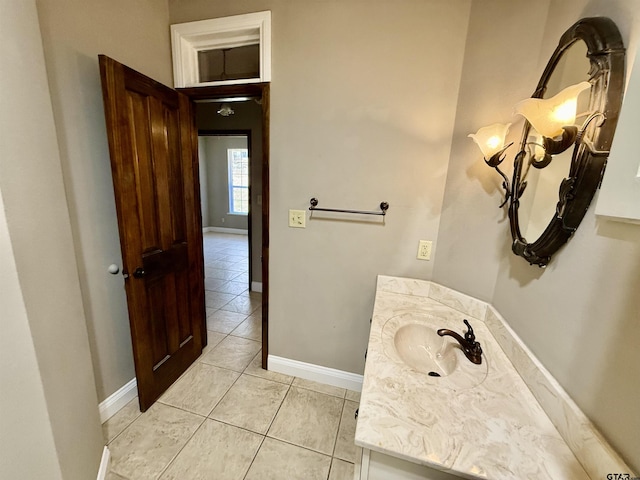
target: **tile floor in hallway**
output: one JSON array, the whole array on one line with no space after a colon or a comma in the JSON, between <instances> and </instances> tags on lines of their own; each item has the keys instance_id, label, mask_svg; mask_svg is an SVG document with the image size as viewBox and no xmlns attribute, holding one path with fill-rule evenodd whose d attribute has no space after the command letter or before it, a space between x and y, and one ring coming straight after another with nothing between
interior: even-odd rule
<instances>
[{"instance_id":1,"label":"tile floor in hallway","mask_svg":"<svg viewBox=\"0 0 640 480\"><path fill-rule=\"evenodd\" d=\"M103 429L111 454L110 470L106 480L180 479L251 480L352 480L357 449L354 444L355 414L359 400L358 393L261 369L261 294L248 291L247 236L206 233L204 244L208 345L200 358L146 413L140 414L136 398L105 423Z\"/></svg>"}]
</instances>

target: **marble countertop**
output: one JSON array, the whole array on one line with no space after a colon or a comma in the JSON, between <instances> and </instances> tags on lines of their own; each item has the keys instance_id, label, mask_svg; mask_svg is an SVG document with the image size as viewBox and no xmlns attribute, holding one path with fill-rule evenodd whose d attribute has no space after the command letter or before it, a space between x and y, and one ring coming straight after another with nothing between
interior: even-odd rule
<instances>
[{"instance_id":1,"label":"marble countertop","mask_svg":"<svg viewBox=\"0 0 640 480\"><path fill-rule=\"evenodd\" d=\"M355 439L356 445L466 478L512 479L519 478L582 480L589 477L534 397L484 323L483 307L464 295L442 304L442 287L425 281L379 276ZM485 379L479 384L449 381L448 377L434 378L413 370L391 352L383 329L388 320L419 311L416 319L426 315L438 317L441 327L464 333L463 318L469 320L482 347ZM459 350L459 362L468 361Z\"/></svg>"}]
</instances>

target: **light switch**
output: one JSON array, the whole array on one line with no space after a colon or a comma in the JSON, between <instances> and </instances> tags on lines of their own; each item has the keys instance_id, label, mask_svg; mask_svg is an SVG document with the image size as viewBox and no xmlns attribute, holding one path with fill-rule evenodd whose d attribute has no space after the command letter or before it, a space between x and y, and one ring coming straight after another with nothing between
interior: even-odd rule
<instances>
[{"instance_id":1,"label":"light switch","mask_svg":"<svg viewBox=\"0 0 640 480\"><path fill-rule=\"evenodd\" d=\"M296 228L306 228L306 210L289 210L289 227Z\"/></svg>"}]
</instances>

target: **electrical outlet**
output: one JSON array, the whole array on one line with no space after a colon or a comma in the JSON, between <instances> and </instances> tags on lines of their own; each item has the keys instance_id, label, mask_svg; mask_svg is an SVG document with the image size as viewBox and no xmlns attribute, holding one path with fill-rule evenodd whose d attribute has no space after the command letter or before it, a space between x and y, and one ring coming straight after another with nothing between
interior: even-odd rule
<instances>
[{"instance_id":1,"label":"electrical outlet","mask_svg":"<svg viewBox=\"0 0 640 480\"><path fill-rule=\"evenodd\" d=\"M418 249L417 258L423 260L430 260L431 255L432 243L431 241L421 240L420 239Z\"/></svg>"},{"instance_id":2,"label":"electrical outlet","mask_svg":"<svg viewBox=\"0 0 640 480\"><path fill-rule=\"evenodd\" d=\"M306 210L289 210L289 227L298 228L306 228Z\"/></svg>"}]
</instances>

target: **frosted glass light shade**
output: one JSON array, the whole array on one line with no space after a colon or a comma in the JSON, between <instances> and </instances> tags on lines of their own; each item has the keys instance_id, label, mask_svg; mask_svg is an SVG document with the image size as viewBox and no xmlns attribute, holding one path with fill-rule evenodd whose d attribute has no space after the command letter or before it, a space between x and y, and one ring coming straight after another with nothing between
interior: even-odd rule
<instances>
[{"instance_id":1,"label":"frosted glass light shade","mask_svg":"<svg viewBox=\"0 0 640 480\"><path fill-rule=\"evenodd\" d=\"M563 126L570 126L575 123L578 95L583 91L591 87L590 83L585 81L568 87L563 90L553 97L546 99L530 98L520 102L515 105L515 113L524 116L529 122L539 133L548 138L553 138L563 134Z\"/></svg>"},{"instance_id":2,"label":"frosted glass light shade","mask_svg":"<svg viewBox=\"0 0 640 480\"><path fill-rule=\"evenodd\" d=\"M496 123L486 127L481 128L474 134L469 134L468 137L474 140L482 152L484 158L487 160L504 148L505 139L511 125L511 123L505 124Z\"/></svg>"}]
</instances>

